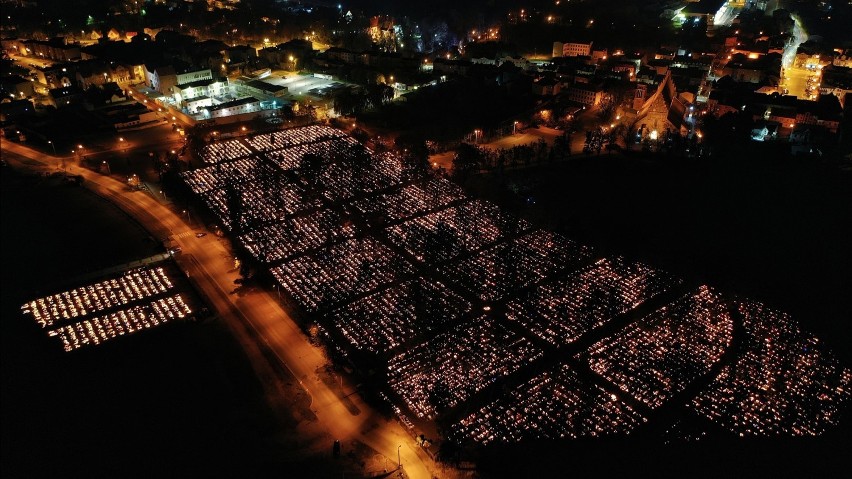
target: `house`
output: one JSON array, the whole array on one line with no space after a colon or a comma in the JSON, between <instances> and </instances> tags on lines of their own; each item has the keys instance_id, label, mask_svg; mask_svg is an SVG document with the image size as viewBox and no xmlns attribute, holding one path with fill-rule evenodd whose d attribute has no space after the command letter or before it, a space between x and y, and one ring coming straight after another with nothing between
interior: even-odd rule
<instances>
[{"instance_id":1,"label":"house","mask_svg":"<svg viewBox=\"0 0 852 479\"><path fill-rule=\"evenodd\" d=\"M227 48L221 52L226 63L246 63L257 57L257 49L248 45L238 45Z\"/></svg>"},{"instance_id":2,"label":"house","mask_svg":"<svg viewBox=\"0 0 852 479\"><path fill-rule=\"evenodd\" d=\"M6 98L15 99L23 99L32 97L34 94L33 82L17 75L3 75L0 79L0 99Z\"/></svg>"},{"instance_id":3,"label":"house","mask_svg":"<svg viewBox=\"0 0 852 479\"><path fill-rule=\"evenodd\" d=\"M27 40L22 43L23 47L20 53L26 56L34 56L60 61L71 61L80 59L81 55L80 45L74 43L66 44L65 39L61 37L57 37L46 41L36 40Z\"/></svg>"},{"instance_id":4,"label":"house","mask_svg":"<svg viewBox=\"0 0 852 479\"><path fill-rule=\"evenodd\" d=\"M36 81L41 85L47 88L52 88L67 87L76 83L76 64L55 64L51 66L36 69Z\"/></svg>"},{"instance_id":5,"label":"house","mask_svg":"<svg viewBox=\"0 0 852 479\"><path fill-rule=\"evenodd\" d=\"M123 65L95 60L80 62L77 65L75 77L77 85L84 89L86 89L93 85L103 85L110 82L123 83L130 81L130 72Z\"/></svg>"},{"instance_id":6,"label":"house","mask_svg":"<svg viewBox=\"0 0 852 479\"><path fill-rule=\"evenodd\" d=\"M277 45L277 48L284 53L287 57L291 56L300 61L300 63L313 56L314 52L313 48L313 44L311 41L300 39L294 39L287 42Z\"/></svg>"},{"instance_id":7,"label":"house","mask_svg":"<svg viewBox=\"0 0 852 479\"><path fill-rule=\"evenodd\" d=\"M449 60L441 58L435 58L433 65L433 72L448 75L452 75L467 76L471 69L473 63L467 60Z\"/></svg>"},{"instance_id":8,"label":"house","mask_svg":"<svg viewBox=\"0 0 852 479\"><path fill-rule=\"evenodd\" d=\"M347 49L336 47L331 47L323 53L323 56L330 60L337 61L349 65L357 63L360 63L360 57L361 55Z\"/></svg>"},{"instance_id":9,"label":"house","mask_svg":"<svg viewBox=\"0 0 852 479\"><path fill-rule=\"evenodd\" d=\"M164 93L170 90L173 86L177 84L176 77L176 73L174 69L171 65L167 65L154 67L146 65L146 85L150 88L159 92Z\"/></svg>"},{"instance_id":10,"label":"house","mask_svg":"<svg viewBox=\"0 0 852 479\"><path fill-rule=\"evenodd\" d=\"M550 78L542 78L532 82L532 94L540 96L553 96L558 94L561 90L561 83L554 79Z\"/></svg>"},{"instance_id":11,"label":"house","mask_svg":"<svg viewBox=\"0 0 852 479\"><path fill-rule=\"evenodd\" d=\"M57 108L70 105L81 103L83 98L83 90L75 86L69 86L58 88L50 89L48 93L49 100L52 105Z\"/></svg>"},{"instance_id":12,"label":"house","mask_svg":"<svg viewBox=\"0 0 852 479\"><path fill-rule=\"evenodd\" d=\"M820 90L820 95L835 95L840 101L842 106L845 106L844 100L847 93L852 93L852 68L832 65L822 69L822 76Z\"/></svg>"},{"instance_id":13,"label":"house","mask_svg":"<svg viewBox=\"0 0 852 479\"><path fill-rule=\"evenodd\" d=\"M134 101L133 103L110 106L101 109L97 111L98 115L117 130L121 130L138 126L154 122L159 122L160 120L156 112L150 110L145 106Z\"/></svg>"},{"instance_id":14,"label":"house","mask_svg":"<svg viewBox=\"0 0 852 479\"><path fill-rule=\"evenodd\" d=\"M587 84L576 83L562 89L564 96L569 100L576 103L591 107L596 106L601 102L603 95L603 89L600 87Z\"/></svg>"},{"instance_id":15,"label":"house","mask_svg":"<svg viewBox=\"0 0 852 479\"><path fill-rule=\"evenodd\" d=\"M12 100L4 97L0 102L0 122L4 122L18 116L30 114L35 111L33 103L28 99L24 99Z\"/></svg>"},{"instance_id":16,"label":"house","mask_svg":"<svg viewBox=\"0 0 852 479\"><path fill-rule=\"evenodd\" d=\"M722 69L723 75L727 75L739 82L761 83L765 81L774 79L777 85L781 62L781 57L777 54L769 54L756 58L750 58L744 55L734 55Z\"/></svg>"}]
</instances>

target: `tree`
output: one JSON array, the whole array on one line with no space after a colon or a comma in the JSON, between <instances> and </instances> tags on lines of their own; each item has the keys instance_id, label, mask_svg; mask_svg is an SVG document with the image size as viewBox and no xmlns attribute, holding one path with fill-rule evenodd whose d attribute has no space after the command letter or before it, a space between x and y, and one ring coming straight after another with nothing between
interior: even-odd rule
<instances>
[{"instance_id":1,"label":"tree","mask_svg":"<svg viewBox=\"0 0 852 479\"><path fill-rule=\"evenodd\" d=\"M366 94L369 102L373 108L378 108L390 101L393 97L394 91L392 87L386 84L379 83L381 84L371 84L366 87Z\"/></svg>"},{"instance_id":2,"label":"tree","mask_svg":"<svg viewBox=\"0 0 852 479\"><path fill-rule=\"evenodd\" d=\"M335 111L342 115L347 116L360 113L365 109L367 101L367 96L360 90L348 89L342 89L335 94L333 101Z\"/></svg>"},{"instance_id":3,"label":"tree","mask_svg":"<svg viewBox=\"0 0 852 479\"><path fill-rule=\"evenodd\" d=\"M397 148L403 151L401 156L404 170L407 178L416 178L426 173L429 169L429 152L425 141L417 138L400 136L395 141Z\"/></svg>"},{"instance_id":4,"label":"tree","mask_svg":"<svg viewBox=\"0 0 852 479\"><path fill-rule=\"evenodd\" d=\"M478 147L466 143L462 143L457 147L455 155L453 159L453 174L462 179L479 170L482 160L482 152Z\"/></svg>"}]
</instances>

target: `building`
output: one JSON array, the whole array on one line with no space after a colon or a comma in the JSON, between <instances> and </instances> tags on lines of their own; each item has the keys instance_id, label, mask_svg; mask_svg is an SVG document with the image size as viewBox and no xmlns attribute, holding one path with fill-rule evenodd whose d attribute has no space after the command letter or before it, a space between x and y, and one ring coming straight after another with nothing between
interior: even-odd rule
<instances>
[{"instance_id":1,"label":"building","mask_svg":"<svg viewBox=\"0 0 852 479\"><path fill-rule=\"evenodd\" d=\"M16 117L31 114L35 111L33 103L28 99L11 100L7 99L2 99L0 102L0 122L10 121Z\"/></svg>"},{"instance_id":2,"label":"building","mask_svg":"<svg viewBox=\"0 0 852 479\"><path fill-rule=\"evenodd\" d=\"M756 58L750 58L744 55L740 54L734 56L724 67L722 70L723 75L728 75L736 81L741 82L760 83L765 81L774 79L774 84L777 84L781 66L781 57L777 54L769 54Z\"/></svg>"},{"instance_id":3,"label":"building","mask_svg":"<svg viewBox=\"0 0 852 479\"><path fill-rule=\"evenodd\" d=\"M313 56L314 52L312 42L308 40L298 39L293 39L289 41L278 45L277 48L284 53L287 57L292 56L296 59L302 61Z\"/></svg>"},{"instance_id":4,"label":"building","mask_svg":"<svg viewBox=\"0 0 852 479\"><path fill-rule=\"evenodd\" d=\"M46 41L34 40L27 40L22 43L19 52L26 56L36 56L40 58L45 58L58 61L72 61L81 59L81 52L79 44L66 44L65 39L61 37L57 37Z\"/></svg>"},{"instance_id":5,"label":"building","mask_svg":"<svg viewBox=\"0 0 852 479\"><path fill-rule=\"evenodd\" d=\"M261 101L253 97L244 98L223 103L205 109L208 113L209 117L214 118L220 118L247 113L256 112L261 110Z\"/></svg>"},{"instance_id":6,"label":"building","mask_svg":"<svg viewBox=\"0 0 852 479\"><path fill-rule=\"evenodd\" d=\"M103 85L110 82L121 83L129 82L131 77L131 72L125 67L119 64L103 62L96 60L91 60L84 62L79 62L76 66L76 72L75 77L77 85L84 89L84 90L94 85Z\"/></svg>"},{"instance_id":7,"label":"building","mask_svg":"<svg viewBox=\"0 0 852 479\"><path fill-rule=\"evenodd\" d=\"M441 58L436 58L433 63L433 72L448 75L452 75L467 76L473 65L473 63L467 60L449 60Z\"/></svg>"},{"instance_id":8,"label":"building","mask_svg":"<svg viewBox=\"0 0 852 479\"><path fill-rule=\"evenodd\" d=\"M159 92L164 93L170 91L173 86L177 85L176 78L176 74L174 69L171 65L152 67L146 65L146 85L150 88Z\"/></svg>"},{"instance_id":9,"label":"building","mask_svg":"<svg viewBox=\"0 0 852 479\"><path fill-rule=\"evenodd\" d=\"M212 71L208 68L199 69L197 68L187 67L176 72L176 84L178 85L205 80L212 80L213 78Z\"/></svg>"},{"instance_id":10,"label":"building","mask_svg":"<svg viewBox=\"0 0 852 479\"><path fill-rule=\"evenodd\" d=\"M362 63L361 59L361 55L350 50L337 47L331 47L322 54L327 58L327 59L351 65L351 64Z\"/></svg>"},{"instance_id":11,"label":"building","mask_svg":"<svg viewBox=\"0 0 852 479\"><path fill-rule=\"evenodd\" d=\"M229 85L226 79L222 78L220 79L201 80L180 85L176 85L172 87L172 96L177 104L203 96L210 97L220 97L230 93Z\"/></svg>"},{"instance_id":12,"label":"building","mask_svg":"<svg viewBox=\"0 0 852 479\"><path fill-rule=\"evenodd\" d=\"M185 67L179 70L170 65L152 67L146 66L146 84L151 88L163 94L171 94L173 86L186 84L203 80L212 80L213 77L212 72L209 68L201 69L190 67Z\"/></svg>"},{"instance_id":13,"label":"building","mask_svg":"<svg viewBox=\"0 0 852 479\"><path fill-rule=\"evenodd\" d=\"M633 108L629 113L639 126L639 130L651 134L655 132L659 133L668 130L679 131L682 125L683 115L683 103L677 99L677 92L669 71L657 84L653 85L642 83L637 83L634 93ZM674 104L678 107L673 116L671 111Z\"/></svg>"},{"instance_id":14,"label":"building","mask_svg":"<svg viewBox=\"0 0 852 479\"><path fill-rule=\"evenodd\" d=\"M597 106L601 102L603 95L603 91L601 87L585 84L581 84L577 83L566 87L562 89L566 98L571 101L580 104L591 107Z\"/></svg>"},{"instance_id":15,"label":"building","mask_svg":"<svg viewBox=\"0 0 852 479\"><path fill-rule=\"evenodd\" d=\"M5 75L0 78L0 99L10 98L11 99L24 99L32 97L34 94L33 82L17 75Z\"/></svg>"},{"instance_id":16,"label":"building","mask_svg":"<svg viewBox=\"0 0 852 479\"><path fill-rule=\"evenodd\" d=\"M840 100L841 105L845 107L845 98L847 94L852 93L852 68L831 65L822 70L822 77L820 85L820 95L834 95Z\"/></svg>"},{"instance_id":17,"label":"building","mask_svg":"<svg viewBox=\"0 0 852 479\"><path fill-rule=\"evenodd\" d=\"M55 88L49 90L48 95L50 103L56 108L80 103L83 98L83 90L75 86L69 86L67 87Z\"/></svg>"},{"instance_id":18,"label":"building","mask_svg":"<svg viewBox=\"0 0 852 479\"><path fill-rule=\"evenodd\" d=\"M239 45L226 48L222 53L225 63L246 63L257 57L257 49L248 45Z\"/></svg>"},{"instance_id":19,"label":"building","mask_svg":"<svg viewBox=\"0 0 852 479\"><path fill-rule=\"evenodd\" d=\"M157 112L151 111L145 106L134 101L133 103L111 106L98 110L97 114L117 130L122 130L160 121Z\"/></svg>"},{"instance_id":20,"label":"building","mask_svg":"<svg viewBox=\"0 0 852 479\"><path fill-rule=\"evenodd\" d=\"M212 98L202 95L203 96L198 96L191 99L185 100L180 104L187 113L194 115L200 113L205 110L214 105Z\"/></svg>"},{"instance_id":21,"label":"building","mask_svg":"<svg viewBox=\"0 0 852 479\"><path fill-rule=\"evenodd\" d=\"M561 83L554 79L550 78L542 78L532 82L532 94L540 96L553 96L558 94L561 90Z\"/></svg>"},{"instance_id":22,"label":"building","mask_svg":"<svg viewBox=\"0 0 852 479\"><path fill-rule=\"evenodd\" d=\"M252 79L241 77L234 82L234 91L241 95L246 95L263 98L268 97L277 98L281 98L286 95L288 88L285 86L276 85L262 80Z\"/></svg>"},{"instance_id":23,"label":"building","mask_svg":"<svg viewBox=\"0 0 852 479\"><path fill-rule=\"evenodd\" d=\"M554 42L552 56L555 57L591 56L592 50L593 42L585 43L572 43Z\"/></svg>"},{"instance_id":24,"label":"building","mask_svg":"<svg viewBox=\"0 0 852 479\"><path fill-rule=\"evenodd\" d=\"M841 50L841 49L834 50L836 54L832 61L832 65L839 67L852 68L852 49Z\"/></svg>"},{"instance_id":25,"label":"building","mask_svg":"<svg viewBox=\"0 0 852 479\"><path fill-rule=\"evenodd\" d=\"M75 64L55 64L49 67L41 68L36 69L36 81L45 88L52 88L67 87L73 85L76 80L76 68Z\"/></svg>"}]
</instances>

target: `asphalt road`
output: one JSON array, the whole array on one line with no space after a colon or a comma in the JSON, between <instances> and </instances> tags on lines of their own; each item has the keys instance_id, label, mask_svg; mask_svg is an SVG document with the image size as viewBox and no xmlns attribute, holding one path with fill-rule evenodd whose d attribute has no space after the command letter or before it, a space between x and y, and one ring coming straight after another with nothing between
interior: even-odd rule
<instances>
[{"instance_id":1,"label":"asphalt road","mask_svg":"<svg viewBox=\"0 0 852 479\"><path fill-rule=\"evenodd\" d=\"M819 82L819 76L816 71L809 70L806 68L791 66L784 69L784 77L781 83L781 87L787 89L789 95L793 95L800 99L812 99L806 91L808 79L812 77L814 82Z\"/></svg>"},{"instance_id":2,"label":"asphalt road","mask_svg":"<svg viewBox=\"0 0 852 479\"><path fill-rule=\"evenodd\" d=\"M84 177L84 186L113 202L130 214L156 237L170 236L182 247L182 264L187 265L189 274L196 275L196 282L223 320L235 323L244 322L253 328L297 379L312 398L311 408L328 434L344 442L358 440L388 458L395 458L398 450L407 477L428 479L438 474L433 462L415 443L413 438L395 421L388 421L374 411L356 394L349 395L347 400L354 404L353 413L340 396L320 379L316 372L328 362L324 354L310 343L290 316L268 292L252 293L241 297L233 293L236 274L230 252L222 240L213 235L197 238L180 213L172 210L144 192L128 190L127 185L115 179L81 168L75 168L75 173ZM2 145L4 159L17 168L41 171L58 171L60 159L5 140Z\"/></svg>"}]
</instances>

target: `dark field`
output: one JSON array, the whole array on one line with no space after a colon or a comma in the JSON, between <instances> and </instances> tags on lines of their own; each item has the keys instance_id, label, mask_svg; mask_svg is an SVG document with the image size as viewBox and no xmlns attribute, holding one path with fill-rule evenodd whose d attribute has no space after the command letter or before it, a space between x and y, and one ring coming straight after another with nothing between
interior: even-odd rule
<instances>
[{"instance_id":1,"label":"dark field","mask_svg":"<svg viewBox=\"0 0 852 479\"><path fill-rule=\"evenodd\" d=\"M699 163L689 160L647 160L604 155L578 159L560 165L512 172L501 179L486 177L477 179L475 189L486 191L488 196L509 204L526 217L609 254L620 254L662 267L691 281L706 283L727 292L755 299L793 315L803 326L826 342L848 364L852 364L852 288L852 174L833 167L795 161L778 162L756 156Z\"/></svg>"},{"instance_id":2,"label":"dark field","mask_svg":"<svg viewBox=\"0 0 852 479\"><path fill-rule=\"evenodd\" d=\"M64 477L191 477L234 476L261 471L299 471L308 465L302 462L292 441L281 441L281 430L295 427L271 409L244 351L220 320L199 323L170 323L160 328L71 353L62 352L61 345L17 311L21 303L40 295L61 291L69 278L150 255L155 250L146 233L116 208L80 187L61 185L60 181L24 178L4 167L2 171L2 309L0 354L2 363L2 468L4 477L46 477L60 474Z\"/></svg>"}]
</instances>

